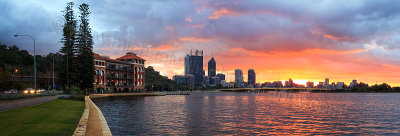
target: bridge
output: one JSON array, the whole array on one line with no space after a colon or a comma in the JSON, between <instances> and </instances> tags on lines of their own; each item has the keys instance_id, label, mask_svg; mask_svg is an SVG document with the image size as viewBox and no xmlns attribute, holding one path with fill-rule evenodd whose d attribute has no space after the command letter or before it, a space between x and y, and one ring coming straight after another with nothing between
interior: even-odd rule
<instances>
[{"instance_id":1,"label":"bridge","mask_svg":"<svg viewBox=\"0 0 400 136\"><path fill-rule=\"evenodd\" d=\"M220 89L220 91L238 92L263 92L274 91L278 91L295 92L302 92L317 91L328 91L332 89L322 88L230 88L228 89Z\"/></svg>"}]
</instances>

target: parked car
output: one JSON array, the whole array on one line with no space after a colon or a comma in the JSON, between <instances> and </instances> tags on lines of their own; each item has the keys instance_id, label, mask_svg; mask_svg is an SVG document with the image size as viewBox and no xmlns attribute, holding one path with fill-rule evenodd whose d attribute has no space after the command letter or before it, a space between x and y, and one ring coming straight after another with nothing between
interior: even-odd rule
<instances>
[{"instance_id":1,"label":"parked car","mask_svg":"<svg viewBox=\"0 0 400 136\"><path fill-rule=\"evenodd\" d=\"M36 94L40 94L45 93L46 90L44 89L37 89L36 92Z\"/></svg>"},{"instance_id":2,"label":"parked car","mask_svg":"<svg viewBox=\"0 0 400 136\"><path fill-rule=\"evenodd\" d=\"M12 89L8 91L11 91L12 94L16 94L17 92L18 91L14 89Z\"/></svg>"},{"instance_id":3,"label":"parked car","mask_svg":"<svg viewBox=\"0 0 400 136\"><path fill-rule=\"evenodd\" d=\"M3 91L4 94L16 94L17 92L17 90L12 89L10 90Z\"/></svg>"}]
</instances>

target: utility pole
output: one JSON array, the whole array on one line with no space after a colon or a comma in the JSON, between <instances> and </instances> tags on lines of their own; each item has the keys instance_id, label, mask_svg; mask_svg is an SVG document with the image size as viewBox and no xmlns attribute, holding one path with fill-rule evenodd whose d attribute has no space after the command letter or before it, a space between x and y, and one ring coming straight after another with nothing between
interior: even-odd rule
<instances>
[{"instance_id":1,"label":"utility pole","mask_svg":"<svg viewBox=\"0 0 400 136\"><path fill-rule=\"evenodd\" d=\"M52 73L53 77L52 76L53 80L53 85L52 90L53 88L53 94L55 91L55 85L54 81L55 83L54 78L54 63L55 65L54 60L54 55L53 58L53 66L52 70L53 74Z\"/></svg>"},{"instance_id":2,"label":"utility pole","mask_svg":"<svg viewBox=\"0 0 400 136\"><path fill-rule=\"evenodd\" d=\"M37 89L37 88L36 84L37 85L36 81L37 83L36 78L36 61L35 46L35 39L30 35L14 35L14 37L23 36L29 37L33 40L34 46L34 51L33 49L34 55L33 54L34 60L34 83L35 93Z\"/></svg>"}]
</instances>

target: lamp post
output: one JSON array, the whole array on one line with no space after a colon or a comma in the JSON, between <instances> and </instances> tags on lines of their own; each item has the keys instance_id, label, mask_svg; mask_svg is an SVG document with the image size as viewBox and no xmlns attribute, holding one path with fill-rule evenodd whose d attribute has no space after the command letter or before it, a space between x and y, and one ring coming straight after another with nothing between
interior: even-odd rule
<instances>
[{"instance_id":1,"label":"lamp post","mask_svg":"<svg viewBox=\"0 0 400 136\"><path fill-rule=\"evenodd\" d=\"M29 37L32 39L34 44L33 43L34 47L34 51L33 49L34 55L33 54L34 59L34 84L35 92L37 90L36 85L36 58L35 54L36 56L35 51L35 39L30 35L14 35L14 37L22 36Z\"/></svg>"}]
</instances>

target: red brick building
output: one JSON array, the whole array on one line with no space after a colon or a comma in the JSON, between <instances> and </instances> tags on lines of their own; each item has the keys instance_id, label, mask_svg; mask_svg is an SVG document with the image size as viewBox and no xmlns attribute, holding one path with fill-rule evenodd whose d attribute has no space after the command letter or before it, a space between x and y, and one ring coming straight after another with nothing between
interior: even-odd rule
<instances>
[{"instance_id":1,"label":"red brick building","mask_svg":"<svg viewBox=\"0 0 400 136\"><path fill-rule=\"evenodd\" d=\"M98 54L94 53L95 77L94 87L95 93L105 93L128 92L140 92L144 91L144 86L145 82L144 77L144 66L145 60L139 57L133 52L128 52L127 54L114 60L115 59L110 59L106 57L103 57Z\"/></svg>"}]
</instances>

